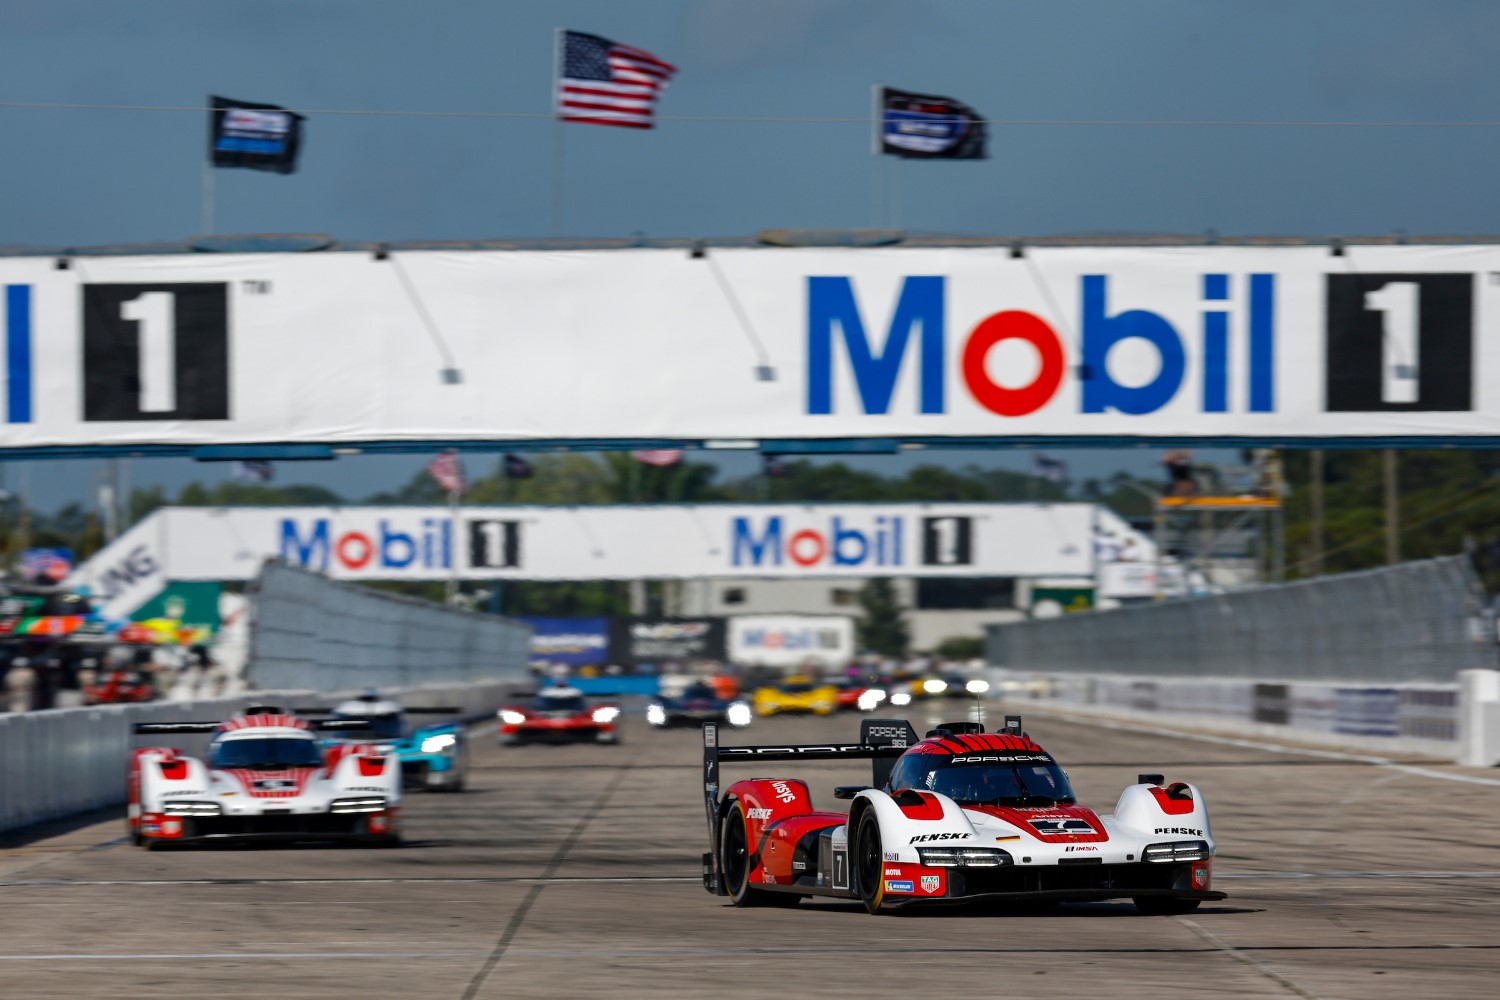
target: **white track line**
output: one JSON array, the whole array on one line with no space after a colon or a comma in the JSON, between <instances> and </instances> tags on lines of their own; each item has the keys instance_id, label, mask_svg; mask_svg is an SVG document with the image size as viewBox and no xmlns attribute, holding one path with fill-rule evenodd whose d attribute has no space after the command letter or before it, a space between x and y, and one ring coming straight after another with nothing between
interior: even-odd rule
<instances>
[{"instance_id":1,"label":"white track line","mask_svg":"<svg viewBox=\"0 0 1500 1000\"><path fill-rule=\"evenodd\" d=\"M1319 1000L1316 994L1311 993L1272 969L1265 963L1253 956L1239 950L1192 920L1182 918L1178 918L1179 922L1205 941L1217 948L1227 956L1247 966L1263 977L1275 983L1292 994L1307 1000Z\"/></svg>"},{"instance_id":2,"label":"white track line","mask_svg":"<svg viewBox=\"0 0 1500 1000\"><path fill-rule=\"evenodd\" d=\"M1039 714L1048 715L1073 723L1111 730L1170 737L1246 749L1252 749L1294 756L1310 756L1368 764L1411 775L1500 788L1500 779L1440 771L1429 768L1397 763L1390 758L1311 748L1300 748L1240 738L1224 737L1185 731L1179 729L1124 722L1068 713L1065 707L1035 706Z\"/></svg>"}]
</instances>

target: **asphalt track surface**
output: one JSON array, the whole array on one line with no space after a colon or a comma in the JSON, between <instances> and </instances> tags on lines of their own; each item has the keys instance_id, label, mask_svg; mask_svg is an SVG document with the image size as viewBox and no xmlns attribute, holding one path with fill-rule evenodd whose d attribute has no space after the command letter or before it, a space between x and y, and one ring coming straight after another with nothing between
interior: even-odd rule
<instances>
[{"instance_id":1,"label":"asphalt track surface","mask_svg":"<svg viewBox=\"0 0 1500 1000\"><path fill-rule=\"evenodd\" d=\"M1031 713L1026 728L1064 762L1083 801L1105 811L1140 770L1195 781L1207 795L1217 839L1216 886L1232 895L1185 917L1141 917L1128 902L1068 905L1043 913L981 913L947 909L870 917L856 905L819 900L792 910L739 910L700 889L698 867L705 840L696 732L653 732L632 718L621 747L497 748L489 731L475 739L469 792L407 798L405 847L384 851L311 845L142 851L123 842L121 820L112 814L0 841L0 997L430 998L704 996L936 996L1021 994L1050 997L1494 998L1500 989L1500 771L1465 771L1430 761L1382 762L1112 728ZM856 718L763 720L725 742L820 741L853 737ZM832 785L861 781L868 771L849 763L803 770L820 804L834 805ZM911 716L920 729L936 714L924 707Z\"/></svg>"}]
</instances>

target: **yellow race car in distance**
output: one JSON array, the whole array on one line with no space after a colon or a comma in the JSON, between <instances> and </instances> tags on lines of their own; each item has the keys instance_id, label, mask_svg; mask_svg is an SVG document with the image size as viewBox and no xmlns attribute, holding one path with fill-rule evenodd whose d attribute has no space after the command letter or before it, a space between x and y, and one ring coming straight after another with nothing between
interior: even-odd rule
<instances>
[{"instance_id":1,"label":"yellow race car in distance","mask_svg":"<svg viewBox=\"0 0 1500 1000\"><path fill-rule=\"evenodd\" d=\"M756 690L753 699L754 708L757 714L764 717L782 713L811 713L819 715L830 715L838 709L838 689L832 684L803 676L789 676L777 685L762 687Z\"/></svg>"}]
</instances>

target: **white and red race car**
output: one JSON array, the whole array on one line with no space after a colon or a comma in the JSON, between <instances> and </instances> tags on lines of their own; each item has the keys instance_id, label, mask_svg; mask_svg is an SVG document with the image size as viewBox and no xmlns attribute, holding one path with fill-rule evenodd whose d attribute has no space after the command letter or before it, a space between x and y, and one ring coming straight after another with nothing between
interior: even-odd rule
<instances>
[{"instance_id":1,"label":"white and red race car","mask_svg":"<svg viewBox=\"0 0 1500 1000\"><path fill-rule=\"evenodd\" d=\"M912 904L1089 901L1128 898L1145 914L1183 913L1226 894L1211 889L1211 859L1216 849L1203 796L1195 786L1148 773L1124 790L1112 814L1101 815L1077 803L1065 773L1047 752L1022 731L1019 716L1010 716L1002 733L985 733L977 723L949 723L920 738L905 719L864 719L858 744L726 747L718 745L718 726L704 726L704 776L711 849L703 858L704 887L714 894L730 896L736 905L796 905L805 895L856 898L872 913ZM853 801L849 813L814 810L807 782L791 777L737 781L719 798L719 765L774 760L826 761L872 759L873 784L837 787L834 797Z\"/></svg>"},{"instance_id":2,"label":"white and red race car","mask_svg":"<svg viewBox=\"0 0 1500 1000\"><path fill-rule=\"evenodd\" d=\"M146 847L214 838L271 838L295 840L353 839L392 845L398 843L402 777L401 763L395 755L378 753L369 744L337 743L325 747L315 731L368 729L368 720L306 720L277 707L258 706L223 722L145 723L135 725L137 735L212 733L204 760L182 755L176 748L148 747L135 750L129 764L127 826L133 842Z\"/></svg>"}]
</instances>

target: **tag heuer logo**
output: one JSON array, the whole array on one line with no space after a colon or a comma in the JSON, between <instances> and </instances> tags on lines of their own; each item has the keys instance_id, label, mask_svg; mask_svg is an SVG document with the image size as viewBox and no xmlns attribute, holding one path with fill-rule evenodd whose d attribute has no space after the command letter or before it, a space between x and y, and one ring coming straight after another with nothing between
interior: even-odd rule
<instances>
[{"instance_id":1,"label":"tag heuer logo","mask_svg":"<svg viewBox=\"0 0 1500 1000\"><path fill-rule=\"evenodd\" d=\"M920 881L922 891L928 894L936 893L939 889L940 883L940 876L936 875L922 875Z\"/></svg>"}]
</instances>

